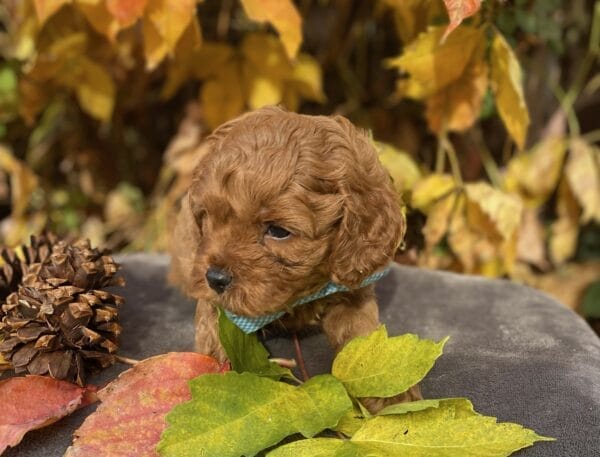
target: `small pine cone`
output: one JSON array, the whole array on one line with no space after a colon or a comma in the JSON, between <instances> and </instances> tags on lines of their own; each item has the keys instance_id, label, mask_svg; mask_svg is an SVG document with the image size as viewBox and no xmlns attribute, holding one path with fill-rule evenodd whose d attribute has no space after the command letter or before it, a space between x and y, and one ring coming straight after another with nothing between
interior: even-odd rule
<instances>
[{"instance_id":1,"label":"small pine cone","mask_svg":"<svg viewBox=\"0 0 600 457\"><path fill-rule=\"evenodd\" d=\"M104 254L95 248L91 248L89 240L79 240L74 243L70 244L63 240L56 243L52 246L52 251L47 261L35 266L30 267L31 273L55 287L60 285L67 284L87 290L124 284L123 279L114 275L118 272L119 267L110 256ZM27 278L23 281L27 283Z\"/></svg>"},{"instance_id":2,"label":"small pine cone","mask_svg":"<svg viewBox=\"0 0 600 457\"><path fill-rule=\"evenodd\" d=\"M19 287L18 292L11 294L2 307L4 316L0 324L0 333L5 335L4 341L0 342L0 350L6 359L12 363L16 373L47 374L58 379L64 379L84 385L86 372L96 372L113 364L121 328L118 322L118 309L123 303L122 297L100 290L87 290L68 285L45 290L47 283L40 281L37 287Z\"/></svg>"},{"instance_id":3,"label":"small pine cone","mask_svg":"<svg viewBox=\"0 0 600 457\"><path fill-rule=\"evenodd\" d=\"M0 271L0 301L4 301L9 294L16 291L20 282L27 273L31 265L37 263L42 262L50 256L53 243L56 243L57 239L53 234L45 233L37 237L31 236L29 246L23 245L19 248L23 256L18 256L15 250L5 248L0 251L0 255L3 261Z\"/></svg>"},{"instance_id":4,"label":"small pine cone","mask_svg":"<svg viewBox=\"0 0 600 457\"><path fill-rule=\"evenodd\" d=\"M60 241L52 245L51 254L42 262L29 265L27 273L17 291L9 295L2 307L0 327L0 334L4 339L0 344L0 351L6 360L12 363L17 373L25 372L41 375L48 374L54 378L70 380L84 386L86 373L98 371L114 363L121 327L118 322L118 309L124 302L123 298L100 289L105 286L123 285L123 279L115 276L119 268L112 258L89 246L89 241L70 244Z\"/></svg>"}]
</instances>

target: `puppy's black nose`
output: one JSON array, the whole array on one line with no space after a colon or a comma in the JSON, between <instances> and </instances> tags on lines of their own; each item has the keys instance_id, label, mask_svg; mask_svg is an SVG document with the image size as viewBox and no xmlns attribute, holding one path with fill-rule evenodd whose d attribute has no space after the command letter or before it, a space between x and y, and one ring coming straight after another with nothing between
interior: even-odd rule
<instances>
[{"instance_id":1,"label":"puppy's black nose","mask_svg":"<svg viewBox=\"0 0 600 457\"><path fill-rule=\"evenodd\" d=\"M214 290L221 295L230 284L232 280L232 276L224 270L220 268L211 266L207 271L205 276L210 287Z\"/></svg>"}]
</instances>

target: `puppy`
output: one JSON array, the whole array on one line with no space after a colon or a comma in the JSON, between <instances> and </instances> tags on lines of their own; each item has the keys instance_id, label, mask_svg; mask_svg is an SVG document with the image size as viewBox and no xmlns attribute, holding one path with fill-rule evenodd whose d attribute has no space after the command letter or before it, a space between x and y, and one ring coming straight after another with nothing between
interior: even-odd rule
<instances>
[{"instance_id":1,"label":"puppy","mask_svg":"<svg viewBox=\"0 0 600 457\"><path fill-rule=\"evenodd\" d=\"M252 318L286 312L279 320L287 329L319 324L336 352L354 337L371 333L380 325L373 284L365 285L373 275L390 263L404 235L405 227L398 196L385 169L379 163L376 151L365 133L340 116L331 117L300 115L274 107L267 107L244 115L221 126L207 139L208 149L195 168L192 183L182 202L173 232L170 279L197 301L195 321L195 350L223 361L226 356L218 339L217 308L221 306L228 314ZM318 292L330 282L339 286L333 294L293 307L295 303Z\"/></svg>"}]
</instances>

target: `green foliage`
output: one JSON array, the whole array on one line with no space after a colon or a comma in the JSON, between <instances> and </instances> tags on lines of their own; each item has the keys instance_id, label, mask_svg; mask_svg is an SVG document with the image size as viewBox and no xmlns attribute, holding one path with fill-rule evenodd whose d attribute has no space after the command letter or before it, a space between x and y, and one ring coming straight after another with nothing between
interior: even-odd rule
<instances>
[{"instance_id":1,"label":"green foliage","mask_svg":"<svg viewBox=\"0 0 600 457\"><path fill-rule=\"evenodd\" d=\"M266 349L259 341L256 333L246 334L230 321L223 312L219 310L219 338L227 355L233 370L239 373L248 372L256 374L260 376L277 380L283 377L294 378L289 369L284 368L269 360L269 355Z\"/></svg>"},{"instance_id":2,"label":"green foliage","mask_svg":"<svg viewBox=\"0 0 600 457\"><path fill-rule=\"evenodd\" d=\"M467 455L475 455L479 457L504 457L537 441L546 441L550 440L518 425L504 423L498 424L495 418L480 415L474 411L470 402L464 399L443 400L438 407L392 416L379 416L368 419L360 429L348 440L329 438L318 438L299 441L285 445L269 453L268 457L301 457L305 456L354 457L463 457Z\"/></svg>"},{"instance_id":3,"label":"green foliage","mask_svg":"<svg viewBox=\"0 0 600 457\"><path fill-rule=\"evenodd\" d=\"M438 343L428 340L421 340L415 335L410 334L389 338L384 325L367 337L358 337L354 339L343 348L336 357L332 367L332 374L342 381L349 393L355 397L390 397L404 392L423 379L433 366L437 358L442 354L442 350L447 338Z\"/></svg>"},{"instance_id":4,"label":"green foliage","mask_svg":"<svg viewBox=\"0 0 600 457\"><path fill-rule=\"evenodd\" d=\"M175 407L167 416L168 428L163 432L157 451L164 456L197 456L234 457L242 455L252 456L275 445L288 436L299 433L308 438L282 445L267 454L272 457L299 456L378 456L461 457L468 455L487 457L502 457L545 438L516 424L496 423L496 418L478 415L468 400L459 398L435 400L424 400L387 406L375 416L360 411L357 396L401 393L424 376L441 352L444 342L436 343L409 335L389 338L383 326L370 336L353 340L339 353L334 362L334 375L319 375L297 387L249 372L220 375L204 375L190 381L192 400ZM232 332L222 314L220 325L222 342L238 367L263 370L266 351L257 340L251 340L242 332ZM329 436L327 429L343 434L351 439L313 438L322 432ZM405 381L397 384L391 373Z\"/></svg>"},{"instance_id":5,"label":"green foliage","mask_svg":"<svg viewBox=\"0 0 600 457\"><path fill-rule=\"evenodd\" d=\"M253 456L261 450L274 445L287 436L298 432L308 438L327 428L333 427L344 413L351 408L351 403L341 383L331 375L316 376L299 387L292 386L248 373L239 374L231 372L223 375L205 375L190 381L192 400L176 407L166 418L169 426L163 434L157 450L162 456L175 456L236 457L242 455Z\"/></svg>"}]
</instances>

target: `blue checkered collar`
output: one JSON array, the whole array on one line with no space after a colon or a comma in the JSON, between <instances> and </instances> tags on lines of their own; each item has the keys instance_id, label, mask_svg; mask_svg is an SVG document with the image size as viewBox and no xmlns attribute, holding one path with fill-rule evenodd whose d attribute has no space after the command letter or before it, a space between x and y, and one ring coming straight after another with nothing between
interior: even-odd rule
<instances>
[{"instance_id":1,"label":"blue checkered collar","mask_svg":"<svg viewBox=\"0 0 600 457\"><path fill-rule=\"evenodd\" d=\"M251 317L237 315L227 310L224 310L225 316L245 333L252 333L283 316L287 312L281 311L263 316ZM346 286L329 281L326 285L316 292L307 296L301 298L294 302L291 306L293 308L300 305L308 303L338 292L351 291ZM371 275L361 282L359 288L369 285L379 280L389 272L390 266Z\"/></svg>"}]
</instances>

